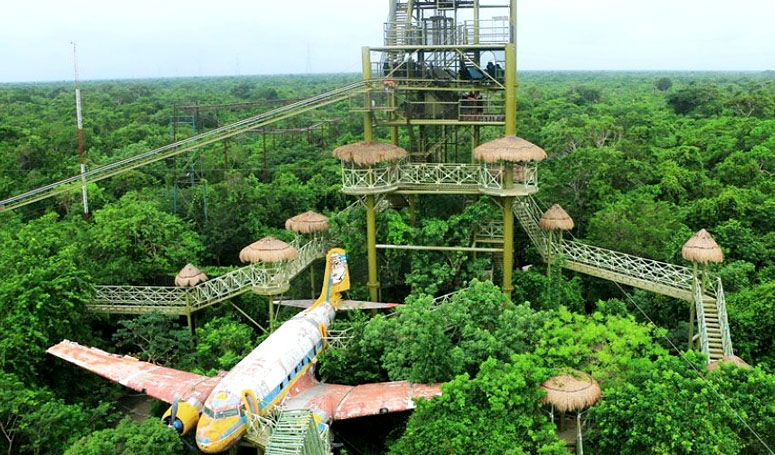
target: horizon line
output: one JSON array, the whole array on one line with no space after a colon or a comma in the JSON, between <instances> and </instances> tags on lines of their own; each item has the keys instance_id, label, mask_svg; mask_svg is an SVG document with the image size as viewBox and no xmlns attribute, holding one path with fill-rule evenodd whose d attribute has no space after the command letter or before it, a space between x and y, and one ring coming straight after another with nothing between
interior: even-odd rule
<instances>
[{"instance_id":1,"label":"horizon line","mask_svg":"<svg viewBox=\"0 0 775 455\"><path fill-rule=\"evenodd\" d=\"M301 72L297 73L279 73L208 75L174 76L152 76L81 79L80 82L110 82L143 81L198 79L258 78L265 77L294 76L324 76L347 75L359 75L359 72L316 72L310 73ZM714 74L760 74L775 73L775 69L757 70L738 70L692 69L525 69L517 71L523 73L628 73L661 74L697 73ZM51 79L49 80L22 80L0 81L0 85L21 85L73 83L71 79Z\"/></svg>"}]
</instances>

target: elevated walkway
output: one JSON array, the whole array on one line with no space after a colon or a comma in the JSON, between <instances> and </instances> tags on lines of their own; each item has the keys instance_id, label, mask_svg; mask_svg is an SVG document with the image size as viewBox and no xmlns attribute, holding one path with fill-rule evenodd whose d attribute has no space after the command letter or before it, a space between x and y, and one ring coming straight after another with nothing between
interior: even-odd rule
<instances>
[{"instance_id":1,"label":"elevated walkway","mask_svg":"<svg viewBox=\"0 0 775 455\"><path fill-rule=\"evenodd\" d=\"M90 311L113 314L142 314L154 312L173 315L189 315L195 312L249 291L262 295L278 295L288 290L293 279L316 260L324 258L332 243L330 238L320 237L304 242L298 239L290 244L299 252L295 260L278 264L254 264L242 267L191 288L183 288L166 286L95 285L95 297L87 307ZM389 207L389 201L382 196L376 203L376 211L382 211ZM345 212L365 205L364 199L359 198L341 212Z\"/></svg>"},{"instance_id":2,"label":"elevated walkway","mask_svg":"<svg viewBox=\"0 0 775 455\"><path fill-rule=\"evenodd\" d=\"M381 78L358 82L306 99L283 106L234 123L217 128L198 135L112 163L89 170L84 176L87 183L99 181L160 160L196 149L203 146L221 141L230 137L248 132L291 117L338 102L343 101L369 90L371 86L381 82ZM80 174L0 201L0 211L10 210L69 191L80 186L82 183Z\"/></svg>"},{"instance_id":3,"label":"elevated walkway","mask_svg":"<svg viewBox=\"0 0 775 455\"><path fill-rule=\"evenodd\" d=\"M710 360L717 360L726 355L732 355L733 351L727 316L724 292L720 278L709 274L706 280L707 284L703 294L701 284L689 268L653 260L589 245L573 240L562 240L549 243L548 238L539 224L540 217L543 212L531 196L516 201L514 205L514 214L543 258L547 261L553 257L562 257L561 265L565 268L589 275L687 301L695 305L697 311L700 347L702 352L708 355Z\"/></svg>"},{"instance_id":4,"label":"elevated walkway","mask_svg":"<svg viewBox=\"0 0 775 455\"><path fill-rule=\"evenodd\" d=\"M302 244L298 240L291 243L299 252L296 260L275 264L253 264L240 268L191 288L144 286L95 286L95 298L87 307L90 311L115 314L141 314L153 312L175 315L187 315L249 291L263 295L278 295L288 290L291 280L315 260L324 258L331 244L330 239L318 238Z\"/></svg>"}]
</instances>

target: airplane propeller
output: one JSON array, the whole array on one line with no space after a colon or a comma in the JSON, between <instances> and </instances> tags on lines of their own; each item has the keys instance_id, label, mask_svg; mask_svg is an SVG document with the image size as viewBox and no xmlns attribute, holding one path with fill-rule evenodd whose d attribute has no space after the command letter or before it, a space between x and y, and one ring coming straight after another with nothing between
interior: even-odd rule
<instances>
[{"instance_id":1,"label":"airplane propeller","mask_svg":"<svg viewBox=\"0 0 775 455\"><path fill-rule=\"evenodd\" d=\"M183 422L177 418L177 413L179 405L180 396L176 395L173 401L170 412L169 425L171 427L179 434L182 434L184 427Z\"/></svg>"},{"instance_id":2,"label":"airplane propeller","mask_svg":"<svg viewBox=\"0 0 775 455\"><path fill-rule=\"evenodd\" d=\"M177 414L179 407L180 396L176 395L171 405L169 421L168 426L176 431L179 435L181 440L184 444L192 453L196 454L200 454L201 452L187 440L183 437L184 425L182 421L177 418Z\"/></svg>"}]
</instances>

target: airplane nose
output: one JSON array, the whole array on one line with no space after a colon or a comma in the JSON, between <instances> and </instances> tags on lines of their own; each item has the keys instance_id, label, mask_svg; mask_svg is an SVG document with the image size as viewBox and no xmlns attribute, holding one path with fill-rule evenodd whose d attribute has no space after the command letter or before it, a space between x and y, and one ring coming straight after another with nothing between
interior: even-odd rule
<instances>
[{"instance_id":1,"label":"airplane nose","mask_svg":"<svg viewBox=\"0 0 775 455\"><path fill-rule=\"evenodd\" d=\"M215 446L218 445L218 436L213 430L213 425L207 423L203 424L201 420L196 430L196 445L203 453L216 453L220 450L215 449Z\"/></svg>"},{"instance_id":2,"label":"airplane nose","mask_svg":"<svg viewBox=\"0 0 775 455\"><path fill-rule=\"evenodd\" d=\"M219 453L228 449L237 442L244 433L246 429L244 424L240 418L231 419L213 420L208 419L204 422L200 420L196 433L196 443L198 448L205 453Z\"/></svg>"}]
</instances>

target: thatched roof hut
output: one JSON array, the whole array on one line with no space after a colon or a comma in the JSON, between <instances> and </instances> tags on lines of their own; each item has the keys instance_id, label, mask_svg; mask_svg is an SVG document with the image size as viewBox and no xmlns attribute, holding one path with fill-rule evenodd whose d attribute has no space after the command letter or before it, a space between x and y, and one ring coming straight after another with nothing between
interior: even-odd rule
<instances>
[{"instance_id":1,"label":"thatched roof hut","mask_svg":"<svg viewBox=\"0 0 775 455\"><path fill-rule=\"evenodd\" d=\"M266 237L242 249L240 253L239 257L242 262L248 262L252 263L263 262L271 263L295 259L298 253L295 248L281 240L271 237Z\"/></svg>"},{"instance_id":2,"label":"thatched roof hut","mask_svg":"<svg viewBox=\"0 0 775 455\"><path fill-rule=\"evenodd\" d=\"M313 211L308 211L288 219L285 224L286 229L302 234L307 234L317 232L325 231L329 229L328 221L326 217Z\"/></svg>"},{"instance_id":3,"label":"thatched roof hut","mask_svg":"<svg viewBox=\"0 0 775 455\"><path fill-rule=\"evenodd\" d=\"M573 371L568 374L560 375L551 378L544 382L541 387L547 394L542 400L545 404L550 404L562 412L575 411L579 411L594 404L601 396L601 390L596 380L586 373Z\"/></svg>"},{"instance_id":4,"label":"thatched roof hut","mask_svg":"<svg viewBox=\"0 0 775 455\"><path fill-rule=\"evenodd\" d=\"M517 162L538 161L544 160L547 156L545 151L536 145L531 143L524 139L516 136L507 136L482 144L474 149L474 155L475 159L484 161L490 163L501 161Z\"/></svg>"},{"instance_id":5,"label":"thatched roof hut","mask_svg":"<svg viewBox=\"0 0 775 455\"><path fill-rule=\"evenodd\" d=\"M739 357L734 355L725 356L718 360L713 361L708 363L707 367L708 371L713 371L719 368L720 363L727 363L735 365L737 367L745 369L751 369L752 367Z\"/></svg>"},{"instance_id":6,"label":"thatched roof hut","mask_svg":"<svg viewBox=\"0 0 775 455\"><path fill-rule=\"evenodd\" d=\"M723 253L718 245L710 234L704 229L702 229L685 243L682 249L682 254L683 258L689 261L705 264L709 262L719 263L723 261Z\"/></svg>"},{"instance_id":7,"label":"thatched roof hut","mask_svg":"<svg viewBox=\"0 0 775 455\"><path fill-rule=\"evenodd\" d=\"M209 279L206 274L202 272L196 267L191 264L187 264L177 275L174 281L177 287L192 287Z\"/></svg>"},{"instance_id":8,"label":"thatched roof hut","mask_svg":"<svg viewBox=\"0 0 775 455\"><path fill-rule=\"evenodd\" d=\"M554 204L551 208L546 211L541 217L539 221L540 227L545 230L560 230L567 231L574 228L574 222L565 210L558 204Z\"/></svg>"},{"instance_id":9,"label":"thatched roof hut","mask_svg":"<svg viewBox=\"0 0 775 455\"><path fill-rule=\"evenodd\" d=\"M343 161L353 163L362 166L369 166L386 161L394 161L402 159L407 156L407 152L402 148L391 144L373 141L363 141L355 143L341 146L333 151L333 155Z\"/></svg>"}]
</instances>

